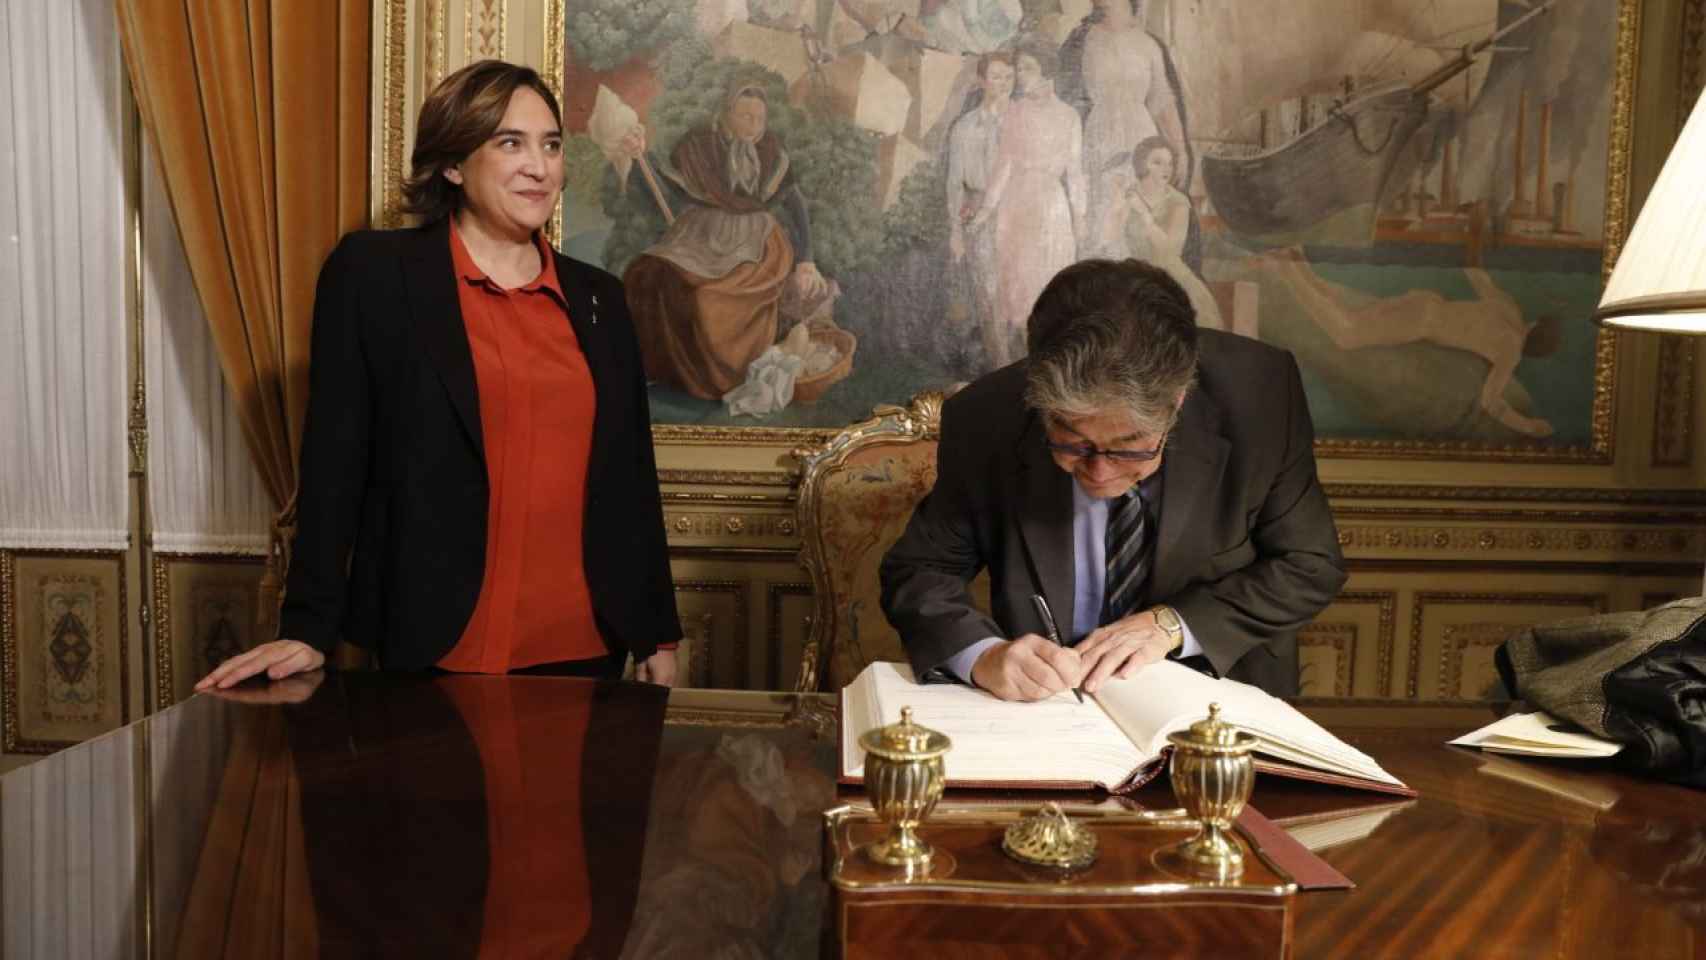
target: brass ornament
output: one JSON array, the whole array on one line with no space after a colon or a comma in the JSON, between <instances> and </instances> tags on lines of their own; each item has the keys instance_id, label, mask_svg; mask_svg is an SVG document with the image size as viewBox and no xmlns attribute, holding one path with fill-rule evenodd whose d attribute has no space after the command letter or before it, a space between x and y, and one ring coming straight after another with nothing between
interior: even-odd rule
<instances>
[{"instance_id":1,"label":"brass ornament","mask_svg":"<svg viewBox=\"0 0 1706 960\"><path fill-rule=\"evenodd\" d=\"M1168 738L1174 748L1169 764L1169 774L1175 796L1188 815L1200 822L1199 831L1192 837L1160 853L1165 866L1188 873L1226 879L1238 876L1243 870L1243 852L1230 827L1247 802L1255 779L1251 754L1256 738L1221 720L1219 703L1210 704L1208 717L1191 726L1188 731L1171 733Z\"/></svg>"},{"instance_id":2,"label":"brass ornament","mask_svg":"<svg viewBox=\"0 0 1706 960\"><path fill-rule=\"evenodd\" d=\"M943 756L952 746L947 736L914 723L911 707L902 707L900 723L864 732L859 741L865 751L864 778L868 798L877 816L891 827L885 837L864 847L868 857L884 865L917 868L930 862L934 850L915 832L941 799L945 780Z\"/></svg>"},{"instance_id":3,"label":"brass ornament","mask_svg":"<svg viewBox=\"0 0 1706 960\"><path fill-rule=\"evenodd\" d=\"M1025 863L1065 870L1083 869L1093 863L1098 853L1098 842L1094 833L1086 826L1077 823L1067 816L1057 803L1047 802L1035 814L1007 827L1002 840L1002 851L1014 859Z\"/></svg>"}]
</instances>

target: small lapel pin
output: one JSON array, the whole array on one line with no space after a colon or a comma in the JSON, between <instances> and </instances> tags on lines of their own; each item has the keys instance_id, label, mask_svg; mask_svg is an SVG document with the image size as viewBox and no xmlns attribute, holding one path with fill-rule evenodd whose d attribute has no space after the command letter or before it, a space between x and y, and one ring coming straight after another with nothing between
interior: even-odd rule
<instances>
[{"instance_id":1,"label":"small lapel pin","mask_svg":"<svg viewBox=\"0 0 1706 960\"><path fill-rule=\"evenodd\" d=\"M597 307L599 302L597 296L593 295L591 298L591 302L594 307ZM598 321L598 319L595 310L591 317L591 323L595 325Z\"/></svg>"}]
</instances>

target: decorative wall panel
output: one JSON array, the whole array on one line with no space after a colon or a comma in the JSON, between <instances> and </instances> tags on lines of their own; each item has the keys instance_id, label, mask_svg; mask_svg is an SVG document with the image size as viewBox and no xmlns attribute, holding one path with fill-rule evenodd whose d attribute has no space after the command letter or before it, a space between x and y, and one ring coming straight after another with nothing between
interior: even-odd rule
<instances>
[{"instance_id":1,"label":"decorative wall panel","mask_svg":"<svg viewBox=\"0 0 1706 960\"><path fill-rule=\"evenodd\" d=\"M207 555L172 555L156 553L153 558L152 577L155 610L154 691L155 709L163 708L190 696L196 681L223 660L256 644L258 587L265 565L262 558Z\"/></svg>"},{"instance_id":2,"label":"decorative wall panel","mask_svg":"<svg viewBox=\"0 0 1706 960\"><path fill-rule=\"evenodd\" d=\"M6 753L48 753L123 725L131 720L126 609L127 596L122 553L0 551L0 680L0 724Z\"/></svg>"}]
</instances>

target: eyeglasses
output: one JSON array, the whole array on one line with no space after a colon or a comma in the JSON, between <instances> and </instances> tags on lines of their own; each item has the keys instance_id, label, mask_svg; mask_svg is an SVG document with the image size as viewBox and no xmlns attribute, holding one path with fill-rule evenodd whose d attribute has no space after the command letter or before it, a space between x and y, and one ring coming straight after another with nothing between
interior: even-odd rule
<instances>
[{"instance_id":1,"label":"eyeglasses","mask_svg":"<svg viewBox=\"0 0 1706 960\"><path fill-rule=\"evenodd\" d=\"M1165 431L1155 446L1148 450L1138 450L1102 449L1092 445L1076 443L1059 443L1045 439L1046 446L1053 452L1065 456L1084 459L1099 457L1114 463L1144 463L1152 461L1161 455L1168 435Z\"/></svg>"}]
</instances>

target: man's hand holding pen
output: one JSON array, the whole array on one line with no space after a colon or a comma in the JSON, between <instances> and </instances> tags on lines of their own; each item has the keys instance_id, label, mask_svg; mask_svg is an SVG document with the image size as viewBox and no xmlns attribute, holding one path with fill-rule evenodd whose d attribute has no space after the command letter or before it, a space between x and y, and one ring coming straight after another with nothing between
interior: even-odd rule
<instances>
[{"instance_id":1,"label":"man's hand holding pen","mask_svg":"<svg viewBox=\"0 0 1706 960\"><path fill-rule=\"evenodd\" d=\"M973 668L973 680L981 688L1002 699L1031 701L1042 700L1079 685L1085 673L1080 656L1074 649L1057 645L1045 637L1032 633L1013 640L994 644L979 656Z\"/></svg>"}]
</instances>

